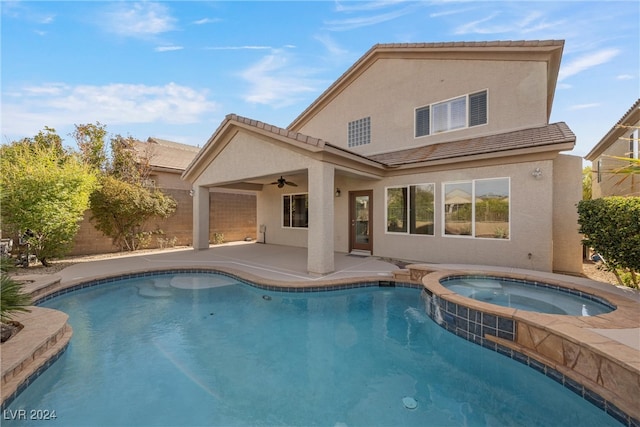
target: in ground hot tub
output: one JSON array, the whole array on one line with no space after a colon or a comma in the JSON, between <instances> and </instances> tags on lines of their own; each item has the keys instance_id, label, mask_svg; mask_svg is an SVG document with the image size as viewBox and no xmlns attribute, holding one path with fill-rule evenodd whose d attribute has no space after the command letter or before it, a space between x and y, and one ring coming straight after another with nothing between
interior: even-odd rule
<instances>
[{"instance_id":1,"label":"in ground hot tub","mask_svg":"<svg viewBox=\"0 0 640 427\"><path fill-rule=\"evenodd\" d=\"M446 277L440 280L442 286L462 296L491 304L523 310L551 314L579 316L592 316L611 312L616 308L602 298L577 290L539 282L492 276L479 276L460 275Z\"/></svg>"}]
</instances>

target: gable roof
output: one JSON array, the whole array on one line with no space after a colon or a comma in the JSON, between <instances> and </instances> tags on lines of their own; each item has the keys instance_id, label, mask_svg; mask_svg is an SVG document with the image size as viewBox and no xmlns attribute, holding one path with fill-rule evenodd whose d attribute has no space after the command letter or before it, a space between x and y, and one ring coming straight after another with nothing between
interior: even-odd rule
<instances>
[{"instance_id":1,"label":"gable roof","mask_svg":"<svg viewBox=\"0 0 640 427\"><path fill-rule=\"evenodd\" d=\"M623 125L630 126L636 125L640 120L640 99L638 99L632 106L618 121L584 158L590 161L596 160L601 154L621 137L629 132L629 128L622 127Z\"/></svg>"},{"instance_id":2,"label":"gable roof","mask_svg":"<svg viewBox=\"0 0 640 427\"><path fill-rule=\"evenodd\" d=\"M200 151L193 159L182 175L183 180L195 175L197 176L204 167L205 159L215 156L217 141L223 144L226 139L230 138L242 129L286 144L292 149L301 149L310 153L325 152L329 151L336 153L339 157L356 159L362 162L382 166L377 162L370 160L365 157L334 146L321 139L259 121L234 114L228 114Z\"/></svg>"},{"instance_id":3,"label":"gable roof","mask_svg":"<svg viewBox=\"0 0 640 427\"><path fill-rule=\"evenodd\" d=\"M381 162L388 166L396 166L415 163L449 159L457 159L470 156L493 154L506 154L510 151L521 150L530 150L538 148L551 148L556 151L563 151L572 149L577 139L564 121L539 127L455 141L446 142L369 156L371 159Z\"/></svg>"},{"instance_id":4,"label":"gable roof","mask_svg":"<svg viewBox=\"0 0 640 427\"><path fill-rule=\"evenodd\" d=\"M550 151L557 152L570 150L575 146L576 137L566 124L562 122L526 129L456 141L446 142L381 154L365 156L334 145L326 141L300 133L234 114L229 114L214 133L202 149L188 166L182 176L183 180L197 174L207 165L203 164L214 149L215 142L235 133L240 128L273 138L310 152L323 152L342 159L346 159L384 170L404 166L410 167L427 164L431 162L453 162L474 156L495 157L540 151Z\"/></svg>"},{"instance_id":5,"label":"gable roof","mask_svg":"<svg viewBox=\"0 0 640 427\"><path fill-rule=\"evenodd\" d=\"M145 142L139 141L134 141L134 148L139 156L149 155L149 164L154 169L158 169L173 170L177 172L183 172L200 150L200 148L189 145L151 137Z\"/></svg>"},{"instance_id":6,"label":"gable roof","mask_svg":"<svg viewBox=\"0 0 640 427\"><path fill-rule=\"evenodd\" d=\"M391 58L402 59L464 59L487 60L501 60L505 61L516 60L543 61L547 63L547 121L550 116L564 43L562 40L541 40L536 41L513 41L406 43L376 44L359 59L318 97L315 101L300 114L287 128L294 131L298 130L333 99L378 60Z\"/></svg>"}]
</instances>

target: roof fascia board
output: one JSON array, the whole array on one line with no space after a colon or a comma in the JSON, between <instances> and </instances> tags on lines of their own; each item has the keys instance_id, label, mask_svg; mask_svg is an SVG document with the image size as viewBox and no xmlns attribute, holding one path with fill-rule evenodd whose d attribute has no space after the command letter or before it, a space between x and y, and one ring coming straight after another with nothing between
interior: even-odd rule
<instances>
[{"instance_id":1,"label":"roof fascia board","mask_svg":"<svg viewBox=\"0 0 640 427\"><path fill-rule=\"evenodd\" d=\"M422 164L409 168L398 168L388 171L386 177L391 177L426 173L443 172L455 170L485 167L497 167L509 164L553 160L561 153L557 152L542 152L540 153L533 153L528 155L510 156L481 159L468 159L453 163L438 163Z\"/></svg>"},{"instance_id":2,"label":"roof fascia board","mask_svg":"<svg viewBox=\"0 0 640 427\"><path fill-rule=\"evenodd\" d=\"M638 99L630 109L625 114L609 131L584 158L590 161L596 160L607 148L621 137L630 131L629 130L619 126L622 125L634 125L640 121L640 99Z\"/></svg>"},{"instance_id":3,"label":"roof fascia board","mask_svg":"<svg viewBox=\"0 0 640 427\"><path fill-rule=\"evenodd\" d=\"M517 157L519 161L524 158L542 156L538 158L555 158L560 152L573 150L574 142L564 142L566 143L524 148L498 152L454 157L443 159L393 165L389 166L389 170L398 171L407 171L419 168L429 167L434 167L451 168L451 165L465 165L459 167L469 167L469 162L488 162L494 164L498 164L513 163L510 158ZM509 161L502 161L505 159L509 159Z\"/></svg>"}]
</instances>

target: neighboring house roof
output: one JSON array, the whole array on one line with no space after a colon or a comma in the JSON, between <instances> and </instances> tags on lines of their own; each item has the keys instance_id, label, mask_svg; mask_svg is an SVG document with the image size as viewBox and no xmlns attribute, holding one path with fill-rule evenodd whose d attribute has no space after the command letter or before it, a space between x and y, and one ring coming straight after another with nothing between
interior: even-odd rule
<instances>
[{"instance_id":1,"label":"neighboring house roof","mask_svg":"<svg viewBox=\"0 0 640 427\"><path fill-rule=\"evenodd\" d=\"M149 164L154 169L174 170L177 172L183 172L200 151L201 148L179 143L151 137L146 142L138 141L134 142L134 148L140 156L149 155Z\"/></svg>"},{"instance_id":2,"label":"neighboring house roof","mask_svg":"<svg viewBox=\"0 0 640 427\"><path fill-rule=\"evenodd\" d=\"M508 61L512 60L525 61L537 60L547 62L547 121L550 116L564 44L563 40L544 40L540 41L515 41L469 42L409 43L376 44L358 60L289 125L286 129L298 130L371 66L375 61L386 58L405 59L452 59L497 60Z\"/></svg>"},{"instance_id":3,"label":"neighboring house roof","mask_svg":"<svg viewBox=\"0 0 640 427\"><path fill-rule=\"evenodd\" d=\"M543 148L550 148L556 151L571 150L577 138L564 122L560 122L539 127L485 136L471 138L463 140L446 142L381 154L368 156L369 158L391 166L395 166L414 163L457 158L477 155L504 154L509 151L516 150Z\"/></svg>"},{"instance_id":4,"label":"neighboring house roof","mask_svg":"<svg viewBox=\"0 0 640 427\"><path fill-rule=\"evenodd\" d=\"M623 125L632 126L640 122L640 98L633 105L609 131L595 146L584 158L590 161L594 161L603 154L602 153L614 143L618 141L619 138L624 136L630 132L629 128L621 127Z\"/></svg>"}]
</instances>

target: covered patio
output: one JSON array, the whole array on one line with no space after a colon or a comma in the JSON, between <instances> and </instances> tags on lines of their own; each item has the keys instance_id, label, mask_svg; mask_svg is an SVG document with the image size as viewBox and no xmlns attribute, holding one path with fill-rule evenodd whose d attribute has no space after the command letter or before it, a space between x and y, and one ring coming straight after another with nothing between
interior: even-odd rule
<instances>
[{"instance_id":1,"label":"covered patio","mask_svg":"<svg viewBox=\"0 0 640 427\"><path fill-rule=\"evenodd\" d=\"M354 247L346 244L344 236L349 234L346 202L337 199L343 191L346 199L348 191L371 188L371 182L382 179L384 166L380 163L338 148L321 140L235 115L228 115L184 173L182 178L191 184L193 197L193 247L197 250L208 249L211 239L209 234L210 226L209 197L211 189L217 188L232 191L254 192L257 196L257 221L260 228L261 240L283 245L295 246L306 249L306 273L325 276L341 269L335 262L334 250L348 252ZM297 224L283 225L283 207L286 195L303 197L302 208L306 210L305 219L296 218ZM264 230L270 238L265 239Z\"/></svg>"}]
</instances>

